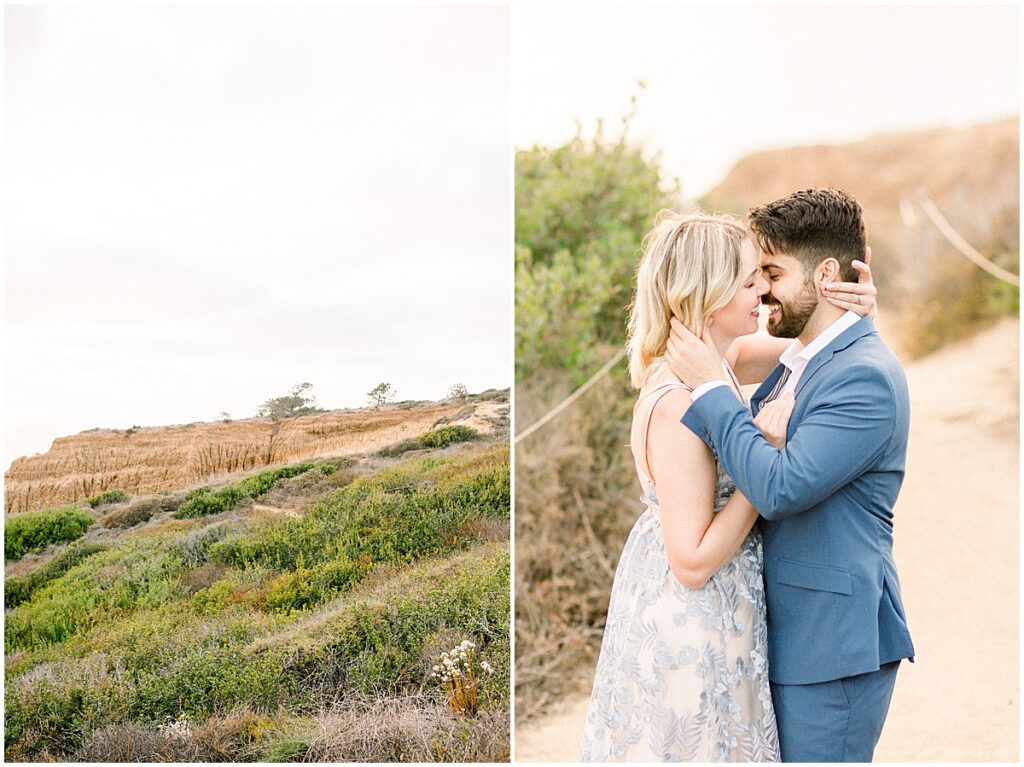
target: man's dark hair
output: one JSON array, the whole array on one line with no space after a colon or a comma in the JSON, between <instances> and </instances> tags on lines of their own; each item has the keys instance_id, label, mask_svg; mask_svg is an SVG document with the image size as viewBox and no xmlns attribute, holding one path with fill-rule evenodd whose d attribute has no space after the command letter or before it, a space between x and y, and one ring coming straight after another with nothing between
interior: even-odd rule
<instances>
[{"instance_id":1,"label":"man's dark hair","mask_svg":"<svg viewBox=\"0 0 1024 767\"><path fill-rule=\"evenodd\" d=\"M770 255L783 254L797 258L801 261L808 276L824 260L831 257L837 259L841 267L840 276L843 281L857 282L859 276L850 263L856 259L863 260L865 251L865 229L863 224L861 207L853 197L839 189L809 189L800 191L749 211L749 227L753 238L762 251Z\"/></svg>"}]
</instances>

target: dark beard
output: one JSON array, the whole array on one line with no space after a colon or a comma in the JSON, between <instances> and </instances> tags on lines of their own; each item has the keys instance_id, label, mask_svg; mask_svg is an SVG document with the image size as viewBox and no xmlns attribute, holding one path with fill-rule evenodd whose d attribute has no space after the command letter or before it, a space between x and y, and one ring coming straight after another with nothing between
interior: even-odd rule
<instances>
[{"instance_id":1,"label":"dark beard","mask_svg":"<svg viewBox=\"0 0 1024 767\"><path fill-rule=\"evenodd\" d=\"M780 338L795 338L799 336L814 313L818 305L817 293L812 279L805 282L803 289L791 302L778 302L781 308L776 320L769 323L767 328L770 335Z\"/></svg>"}]
</instances>

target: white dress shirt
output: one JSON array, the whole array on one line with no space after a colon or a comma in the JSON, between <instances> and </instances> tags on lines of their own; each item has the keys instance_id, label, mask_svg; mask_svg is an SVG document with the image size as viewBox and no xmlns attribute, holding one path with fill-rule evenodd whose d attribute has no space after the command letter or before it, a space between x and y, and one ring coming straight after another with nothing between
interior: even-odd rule
<instances>
[{"instance_id":1,"label":"white dress shirt","mask_svg":"<svg viewBox=\"0 0 1024 767\"><path fill-rule=\"evenodd\" d=\"M854 311L848 310L805 346L799 339L794 339L790 345L780 356L779 362L792 371L780 394L794 391L802 373L812 358L845 331L862 318ZM700 385L693 390L690 400L695 401L709 390L719 386L728 385L725 379L716 379Z\"/></svg>"}]
</instances>

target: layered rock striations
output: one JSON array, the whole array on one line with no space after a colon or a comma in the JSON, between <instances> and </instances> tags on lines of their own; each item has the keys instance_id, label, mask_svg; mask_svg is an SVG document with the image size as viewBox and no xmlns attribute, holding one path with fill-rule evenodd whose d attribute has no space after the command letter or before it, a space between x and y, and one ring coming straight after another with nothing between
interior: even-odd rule
<instances>
[{"instance_id":1,"label":"layered rock striations","mask_svg":"<svg viewBox=\"0 0 1024 767\"><path fill-rule=\"evenodd\" d=\"M54 440L49 452L15 460L5 475L5 512L15 513L79 501L106 490L121 489L134 495L190 487L221 475L321 457L370 452L390 444L429 431L438 421L469 422L476 428L487 428L488 417L495 406L507 410L509 405L484 401L469 407L460 402L437 402L416 407L337 411L276 421L266 418L123 430L98 429Z\"/></svg>"}]
</instances>

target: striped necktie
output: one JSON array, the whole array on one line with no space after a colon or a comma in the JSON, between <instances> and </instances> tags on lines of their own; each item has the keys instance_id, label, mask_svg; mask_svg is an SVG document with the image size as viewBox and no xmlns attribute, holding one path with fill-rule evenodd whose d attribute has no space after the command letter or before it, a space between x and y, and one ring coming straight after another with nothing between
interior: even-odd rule
<instances>
[{"instance_id":1,"label":"striped necktie","mask_svg":"<svg viewBox=\"0 0 1024 767\"><path fill-rule=\"evenodd\" d=\"M762 401L760 407L763 407L770 402L776 399L782 392L792 372L792 370L788 367L784 366L784 371L773 388L769 393Z\"/></svg>"}]
</instances>

